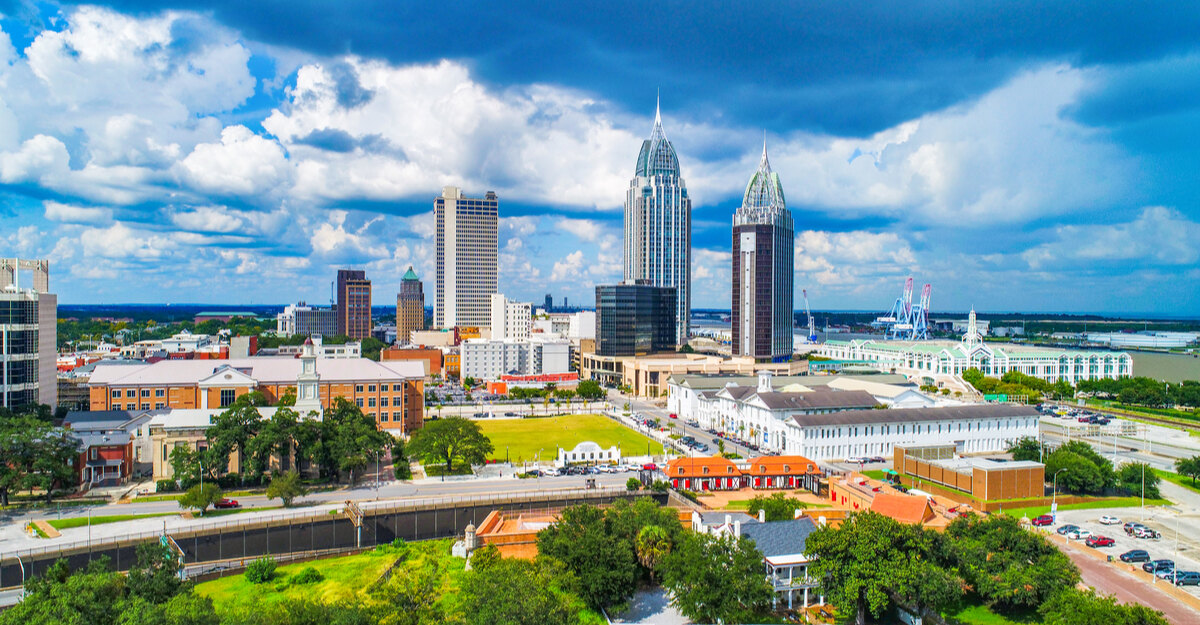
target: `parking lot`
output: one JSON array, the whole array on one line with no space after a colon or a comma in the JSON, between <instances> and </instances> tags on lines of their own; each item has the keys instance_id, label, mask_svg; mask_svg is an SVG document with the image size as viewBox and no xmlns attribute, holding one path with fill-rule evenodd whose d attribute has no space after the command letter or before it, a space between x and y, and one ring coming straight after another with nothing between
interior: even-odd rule
<instances>
[{"instance_id":1,"label":"parking lot","mask_svg":"<svg viewBox=\"0 0 1200 625\"><path fill-rule=\"evenodd\" d=\"M1067 524L1075 525L1096 535L1110 537L1115 541L1112 546L1096 548L1102 553L1109 554L1115 562L1122 553L1136 549L1146 550L1152 560L1165 559L1174 561L1179 571L1200 571L1200 546L1197 542L1197 532L1187 532L1189 523L1195 519L1180 519L1176 512L1155 508L1146 510L1143 521L1141 508L1122 508L1118 509L1070 510L1059 512L1057 525L1041 529L1057 534L1057 529ZM1123 528L1123 524L1131 521L1141 523L1162 535L1160 539L1142 539L1127 535ZM1120 524L1110 525L1101 524L1099 520L1102 515L1114 516L1120 520ZM1200 598L1200 586L1183 586L1182 590ZM1143 583L1168 584L1163 580L1147 580ZM1083 538L1071 542L1083 543ZM1141 563L1131 565L1141 569ZM1181 529L1176 540L1176 529Z\"/></svg>"}]
</instances>

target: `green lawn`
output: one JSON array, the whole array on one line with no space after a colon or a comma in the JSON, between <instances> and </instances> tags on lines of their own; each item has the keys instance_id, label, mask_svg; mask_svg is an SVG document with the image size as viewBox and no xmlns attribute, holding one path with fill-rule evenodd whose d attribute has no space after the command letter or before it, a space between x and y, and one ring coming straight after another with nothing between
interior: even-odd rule
<instances>
[{"instance_id":1,"label":"green lawn","mask_svg":"<svg viewBox=\"0 0 1200 625\"><path fill-rule=\"evenodd\" d=\"M948 625L1035 625L1038 621L1031 619L1014 620L991 611L988 607L980 605L973 605L945 615Z\"/></svg>"},{"instance_id":2,"label":"green lawn","mask_svg":"<svg viewBox=\"0 0 1200 625\"><path fill-rule=\"evenodd\" d=\"M881 480L885 480L887 474L882 470L867 470L860 473L865 476L872 479Z\"/></svg>"},{"instance_id":3,"label":"green lawn","mask_svg":"<svg viewBox=\"0 0 1200 625\"><path fill-rule=\"evenodd\" d=\"M1185 476L1172 472L1154 469L1155 473L1163 480L1169 481L1188 489L1200 493L1200 481L1195 481L1190 477Z\"/></svg>"},{"instance_id":4,"label":"green lawn","mask_svg":"<svg viewBox=\"0 0 1200 625\"><path fill-rule=\"evenodd\" d=\"M386 546L361 554L290 564L278 567L274 580L263 584L251 584L242 573L196 585L196 593L211 598L220 613L235 613L243 609L258 610L291 599L304 599L327 603L345 600L367 600L366 590L394 563L408 551L410 559L428 556L444 551L447 559L453 560L449 555L450 541L444 540L409 545L401 548ZM318 570L325 579L314 584L292 585L288 583L289 577L308 567ZM463 568L463 560L457 560L459 570Z\"/></svg>"},{"instance_id":5,"label":"green lawn","mask_svg":"<svg viewBox=\"0 0 1200 625\"><path fill-rule=\"evenodd\" d=\"M513 462L533 461L538 456L542 461L555 459L558 446L570 450L580 442L592 441L604 448L619 444L623 455L642 455L648 451L652 454L662 454L662 445L606 417L592 414L544 418L483 420L477 422L495 446L490 459L503 460L507 457Z\"/></svg>"},{"instance_id":6,"label":"green lawn","mask_svg":"<svg viewBox=\"0 0 1200 625\"><path fill-rule=\"evenodd\" d=\"M119 515L91 516L90 523L92 526L138 519L168 516L178 516L177 512L165 513L135 514ZM47 519L48 524L58 530L81 527L85 527L89 525L89 517L84 516L78 517L58 519Z\"/></svg>"},{"instance_id":7,"label":"green lawn","mask_svg":"<svg viewBox=\"0 0 1200 625\"><path fill-rule=\"evenodd\" d=\"M747 511L752 500L750 499L745 499L743 500L730 500L723 509L733 511ZM830 508L831 504L816 504L805 501L801 502L804 509L813 509Z\"/></svg>"},{"instance_id":8,"label":"green lawn","mask_svg":"<svg viewBox=\"0 0 1200 625\"><path fill-rule=\"evenodd\" d=\"M1142 503L1141 497L1114 497L1096 501L1072 504L1062 504L1057 508L1061 511L1066 510L1078 510L1093 509L1139 507ZM1050 505L1018 508L1005 508L1004 513L1017 518L1026 516L1031 519L1050 512ZM1155 499L1147 498L1144 505L1150 506L1171 505L1171 501L1164 499Z\"/></svg>"}]
</instances>

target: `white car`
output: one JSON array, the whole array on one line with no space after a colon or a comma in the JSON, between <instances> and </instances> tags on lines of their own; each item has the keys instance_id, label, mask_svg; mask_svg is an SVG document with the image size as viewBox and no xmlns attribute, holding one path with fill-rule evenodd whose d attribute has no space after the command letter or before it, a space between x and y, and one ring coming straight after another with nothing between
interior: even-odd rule
<instances>
[{"instance_id":1,"label":"white car","mask_svg":"<svg viewBox=\"0 0 1200 625\"><path fill-rule=\"evenodd\" d=\"M1093 535L1088 529L1079 528L1067 533L1066 536L1068 539L1079 540L1083 540Z\"/></svg>"},{"instance_id":2,"label":"white car","mask_svg":"<svg viewBox=\"0 0 1200 625\"><path fill-rule=\"evenodd\" d=\"M1116 525L1121 524L1121 520L1114 516L1108 515L1104 515L1099 518L1099 523L1105 525Z\"/></svg>"}]
</instances>

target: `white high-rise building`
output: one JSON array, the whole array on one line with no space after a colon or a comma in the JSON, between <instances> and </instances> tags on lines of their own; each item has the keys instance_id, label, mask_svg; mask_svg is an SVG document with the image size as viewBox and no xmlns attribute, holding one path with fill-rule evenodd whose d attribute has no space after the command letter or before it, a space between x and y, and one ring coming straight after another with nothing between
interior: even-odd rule
<instances>
[{"instance_id":1,"label":"white high-rise building","mask_svg":"<svg viewBox=\"0 0 1200 625\"><path fill-rule=\"evenodd\" d=\"M494 192L488 191L483 198L468 198L456 187L445 187L441 196L435 199L434 206L436 233L436 296L434 310L434 325L443 328L458 326L487 326L490 321L490 296L497 291L497 262L498 198Z\"/></svg>"},{"instance_id":2,"label":"white high-rise building","mask_svg":"<svg viewBox=\"0 0 1200 625\"><path fill-rule=\"evenodd\" d=\"M650 285L676 288L676 345L682 345L687 342L690 310L690 259L691 205L674 148L663 132L660 113L656 106L656 115L651 137L643 142L637 162L636 170L626 194L624 220L624 279L631 284L643 280Z\"/></svg>"},{"instance_id":3,"label":"white high-rise building","mask_svg":"<svg viewBox=\"0 0 1200 625\"><path fill-rule=\"evenodd\" d=\"M0 335L0 402L0 407L13 408L39 403L57 408L57 295L48 292L48 260L0 259ZM32 288L21 283L20 274L24 270L32 273Z\"/></svg>"},{"instance_id":4,"label":"white high-rise building","mask_svg":"<svg viewBox=\"0 0 1200 625\"><path fill-rule=\"evenodd\" d=\"M512 301L507 299L503 294L493 293L490 299L490 320L491 340L524 340L530 337L532 323L532 304Z\"/></svg>"}]
</instances>

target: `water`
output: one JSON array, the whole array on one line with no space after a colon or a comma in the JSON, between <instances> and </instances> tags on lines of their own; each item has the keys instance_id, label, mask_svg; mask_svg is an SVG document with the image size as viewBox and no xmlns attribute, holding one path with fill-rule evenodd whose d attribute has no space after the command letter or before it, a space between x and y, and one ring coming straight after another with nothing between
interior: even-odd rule
<instances>
[{"instance_id":1,"label":"water","mask_svg":"<svg viewBox=\"0 0 1200 625\"><path fill-rule=\"evenodd\" d=\"M1135 376L1144 376L1175 383L1185 380L1200 380L1200 356L1189 354L1175 354L1129 351L1133 358L1133 371Z\"/></svg>"}]
</instances>

